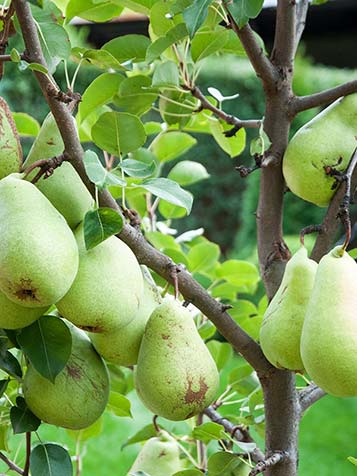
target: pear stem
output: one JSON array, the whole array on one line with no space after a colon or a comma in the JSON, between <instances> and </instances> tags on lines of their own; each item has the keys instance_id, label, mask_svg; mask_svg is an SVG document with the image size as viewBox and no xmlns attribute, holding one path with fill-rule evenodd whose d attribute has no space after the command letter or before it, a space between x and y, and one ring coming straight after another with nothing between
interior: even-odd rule
<instances>
[{"instance_id":1,"label":"pear stem","mask_svg":"<svg viewBox=\"0 0 357 476\"><path fill-rule=\"evenodd\" d=\"M154 415L153 420L153 424L156 432L159 433L160 433L161 429L157 422L158 416L159 415Z\"/></svg>"},{"instance_id":2,"label":"pear stem","mask_svg":"<svg viewBox=\"0 0 357 476\"><path fill-rule=\"evenodd\" d=\"M300 242L302 246L305 246L305 241L304 243L305 235L310 234L316 232L321 233L323 226L320 224L316 225L310 225L302 229L300 233Z\"/></svg>"},{"instance_id":3,"label":"pear stem","mask_svg":"<svg viewBox=\"0 0 357 476\"><path fill-rule=\"evenodd\" d=\"M354 171L357 164L357 146L353 153L347 169L343 177L344 181L346 181L346 187L345 194L341 203L339 211L338 216L341 220L345 228L346 232L346 237L342 248L344 252L347 248L351 238L351 222L350 218L349 207L351 199L351 185L352 175Z\"/></svg>"},{"instance_id":4,"label":"pear stem","mask_svg":"<svg viewBox=\"0 0 357 476\"><path fill-rule=\"evenodd\" d=\"M23 474L24 476L28 476L29 475L30 465L31 445L31 432L26 432L26 458L24 470L23 469Z\"/></svg>"}]
</instances>

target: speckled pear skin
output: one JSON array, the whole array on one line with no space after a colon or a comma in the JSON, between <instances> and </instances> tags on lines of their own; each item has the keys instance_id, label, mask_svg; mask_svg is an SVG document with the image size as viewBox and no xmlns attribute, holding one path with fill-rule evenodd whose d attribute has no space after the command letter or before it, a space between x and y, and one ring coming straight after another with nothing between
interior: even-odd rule
<instances>
[{"instance_id":1,"label":"speckled pear skin","mask_svg":"<svg viewBox=\"0 0 357 476\"><path fill-rule=\"evenodd\" d=\"M79 269L75 281L66 295L56 304L61 315L82 329L92 332L112 332L127 325L137 316L143 291L143 279L140 267L133 252L124 242L113 236L107 239L92 249L86 250L84 241L83 224L76 229L75 234L79 249Z\"/></svg>"},{"instance_id":2,"label":"speckled pear skin","mask_svg":"<svg viewBox=\"0 0 357 476\"><path fill-rule=\"evenodd\" d=\"M104 362L94 349L85 333L73 326L69 326L72 336L72 351L69 359L65 367L57 376L54 384L43 377L30 365L24 378L23 389L25 399L28 406L33 413L44 422L66 428L77 430L88 427L98 419L104 411L108 401L110 385L108 371Z\"/></svg>"},{"instance_id":3,"label":"speckled pear skin","mask_svg":"<svg viewBox=\"0 0 357 476\"><path fill-rule=\"evenodd\" d=\"M177 301L166 299L163 303L154 310L147 323L140 348L135 377L135 385L138 395L149 410L158 415L174 421L184 420L197 414L212 403L217 394L219 383L219 374L215 363L210 353L198 333L190 312Z\"/></svg>"},{"instance_id":4,"label":"speckled pear skin","mask_svg":"<svg viewBox=\"0 0 357 476\"><path fill-rule=\"evenodd\" d=\"M283 174L288 187L297 196L322 207L327 207L335 192L332 188L335 179L325 173L324 166L330 166L340 171L344 171L347 167L353 152L357 145L356 137L357 131L357 94L353 94L337 100L297 131L287 147L283 160Z\"/></svg>"},{"instance_id":5,"label":"speckled pear skin","mask_svg":"<svg viewBox=\"0 0 357 476\"><path fill-rule=\"evenodd\" d=\"M9 299L0 290L0 328L5 329L19 329L28 326L34 322L40 317L46 313L48 307L38 308L30 308L21 306L13 302Z\"/></svg>"},{"instance_id":6,"label":"speckled pear skin","mask_svg":"<svg viewBox=\"0 0 357 476\"><path fill-rule=\"evenodd\" d=\"M22 162L22 150L18 133L10 110L5 100L0 97L0 179L12 173L19 172Z\"/></svg>"},{"instance_id":7,"label":"speckled pear skin","mask_svg":"<svg viewBox=\"0 0 357 476\"><path fill-rule=\"evenodd\" d=\"M38 181L36 185L39 189L51 202L65 218L72 229L76 228L83 220L86 213L92 208L93 200L90 194L72 165L68 162L64 162L61 166L54 171L53 175L45 179L43 177ZM64 150L64 144L53 116L50 112L45 119L28 155L24 164L24 169L40 159L46 159L61 155ZM38 173L38 168L27 178L30 180ZM74 125L75 121L73 117Z\"/></svg>"},{"instance_id":8,"label":"speckled pear skin","mask_svg":"<svg viewBox=\"0 0 357 476\"><path fill-rule=\"evenodd\" d=\"M0 234L1 238L0 255L0 289L9 299L18 304L27 307L48 307L60 299L69 289L77 273L78 267L78 248L72 232L63 217L34 185L20 178L21 174L11 174L0 181Z\"/></svg>"},{"instance_id":9,"label":"speckled pear skin","mask_svg":"<svg viewBox=\"0 0 357 476\"><path fill-rule=\"evenodd\" d=\"M128 474L130 475L136 473L134 472L142 471L152 476L170 476L183 469L183 465L179 458L180 452L177 442L165 431L161 431L160 436L151 438L145 442Z\"/></svg>"},{"instance_id":10,"label":"speckled pear skin","mask_svg":"<svg viewBox=\"0 0 357 476\"><path fill-rule=\"evenodd\" d=\"M141 265L141 268L143 273L144 289L137 314L133 320L127 325L119 330L108 333L90 333L89 336L98 353L107 361L116 365L127 366L135 365L137 362L139 350L146 324L152 312L162 301L162 299L148 269Z\"/></svg>"},{"instance_id":11,"label":"speckled pear skin","mask_svg":"<svg viewBox=\"0 0 357 476\"><path fill-rule=\"evenodd\" d=\"M304 366L300 354L300 342L302 329L307 307L311 295L318 263L308 258L307 249L302 246L287 263L282 281L278 290L269 305L264 315L262 326L260 330L260 343L264 354L271 364L279 368L283 368L293 370L303 370Z\"/></svg>"},{"instance_id":12,"label":"speckled pear skin","mask_svg":"<svg viewBox=\"0 0 357 476\"><path fill-rule=\"evenodd\" d=\"M315 283L307 310L305 321L303 326L301 342L301 355L306 371L316 384L329 394L339 397L357 396L357 381L355 377L357 365L357 321L356 317L357 309L357 295L356 291L357 275L357 265L347 252L343 252L341 246L337 246L322 258L318 266Z\"/></svg>"}]
</instances>

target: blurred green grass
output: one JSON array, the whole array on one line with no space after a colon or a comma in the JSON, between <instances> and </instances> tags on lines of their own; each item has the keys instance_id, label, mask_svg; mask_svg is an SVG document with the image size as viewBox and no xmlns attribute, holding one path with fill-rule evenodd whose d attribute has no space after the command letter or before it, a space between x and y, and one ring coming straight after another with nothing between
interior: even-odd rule
<instances>
[{"instance_id":1,"label":"blurred green grass","mask_svg":"<svg viewBox=\"0 0 357 476\"><path fill-rule=\"evenodd\" d=\"M302 421L300 436L300 453L299 476L357 476L357 468L347 461L348 455L357 456L357 428L354 420L357 413L357 399L338 399L330 396L326 396L309 409ZM83 462L82 476L125 476L140 448L139 444L134 445L121 449L122 444L139 429L151 421L151 417L132 392L131 396L133 419L116 417L110 414L105 414L103 422L103 431L98 437L87 440ZM75 443L64 429L43 425L40 431L40 436L43 441L61 442L67 446L74 455ZM187 431L188 422L176 423L165 422L167 428L175 431ZM15 455L16 451L24 437L20 435L12 438L10 442L12 451L11 458ZM1 462L0 472L5 472L7 467ZM21 466L22 456L16 459Z\"/></svg>"}]
</instances>

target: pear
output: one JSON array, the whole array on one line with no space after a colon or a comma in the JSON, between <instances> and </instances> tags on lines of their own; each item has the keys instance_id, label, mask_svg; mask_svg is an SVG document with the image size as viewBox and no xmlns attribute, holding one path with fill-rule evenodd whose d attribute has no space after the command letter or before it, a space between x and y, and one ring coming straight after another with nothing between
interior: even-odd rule
<instances>
[{"instance_id":1,"label":"pear","mask_svg":"<svg viewBox=\"0 0 357 476\"><path fill-rule=\"evenodd\" d=\"M86 334L73 326L69 325L72 337L72 349L70 357L64 369L57 375L54 383L43 377L30 364L24 378L23 387L24 397L29 408L35 415L46 423L76 430L86 428L95 422L104 411L108 401L110 387L108 370L104 362L96 352Z\"/></svg>"},{"instance_id":2,"label":"pear","mask_svg":"<svg viewBox=\"0 0 357 476\"><path fill-rule=\"evenodd\" d=\"M170 436L167 432L161 431L159 436L151 438L144 444L128 474L130 475L136 472L142 471L152 476L171 476L184 468L179 458L180 451L177 443L174 438Z\"/></svg>"},{"instance_id":3,"label":"pear","mask_svg":"<svg viewBox=\"0 0 357 476\"><path fill-rule=\"evenodd\" d=\"M41 192L32 184L20 178L21 174L11 174L0 181L0 234L1 238L0 257L0 289L9 299L18 304L27 307L48 307L63 297L70 287L76 275L78 267L78 248L72 232L64 219Z\"/></svg>"},{"instance_id":4,"label":"pear","mask_svg":"<svg viewBox=\"0 0 357 476\"><path fill-rule=\"evenodd\" d=\"M199 335L190 312L177 301L168 299L156 308L148 320L140 348L135 378L135 384L138 395L146 406L154 413L170 420L184 420L197 414L212 403L218 390L219 382L219 374L214 360Z\"/></svg>"},{"instance_id":5,"label":"pear","mask_svg":"<svg viewBox=\"0 0 357 476\"><path fill-rule=\"evenodd\" d=\"M110 333L91 333L90 337L93 344L99 354L107 361L116 365L127 366L135 365L137 362L139 350L146 324L152 312L162 301L161 297L155 284L148 270L145 266L141 266L144 280L144 291L139 306L137 314L133 320L124 327Z\"/></svg>"},{"instance_id":6,"label":"pear","mask_svg":"<svg viewBox=\"0 0 357 476\"><path fill-rule=\"evenodd\" d=\"M296 195L321 207L327 207L335 192L333 186L336 180L331 176L327 175L324 167L331 167L339 171L344 171L347 167L353 152L357 145L356 137L357 121L357 94L353 94L337 100L297 131L287 147L283 160L283 174L288 187Z\"/></svg>"},{"instance_id":7,"label":"pear","mask_svg":"<svg viewBox=\"0 0 357 476\"><path fill-rule=\"evenodd\" d=\"M5 329L17 329L29 326L31 324L37 320L40 317L46 313L48 307L38 308L27 308L19 305L13 302L7 298L5 294L0 291L0 328Z\"/></svg>"},{"instance_id":8,"label":"pear","mask_svg":"<svg viewBox=\"0 0 357 476\"><path fill-rule=\"evenodd\" d=\"M110 237L92 249L86 250L84 239L83 226L82 224L76 229L75 234L79 249L79 269L75 280L69 291L57 304L57 308L61 315L79 327L90 332L111 332L125 326L137 316L143 291L143 279L140 267L135 256L129 247L119 239L113 236Z\"/></svg>"},{"instance_id":9,"label":"pear","mask_svg":"<svg viewBox=\"0 0 357 476\"><path fill-rule=\"evenodd\" d=\"M5 100L0 97L0 179L1 179L10 174L15 172L19 172L22 162L22 150L17 130L10 110Z\"/></svg>"},{"instance_id":10,"label":"pear","mask_svg":"<svg viewBox=\"0 0 357 476\"><path fill-rule=\"evenodd\" d=\"M69 226L73 229L82 221L87 211L91 209L93 204L93 200L90 194L72 165L68 162L64 162L59 168L55 169L53 175L47 178L41 177L36 185L39 189L51 202L64 217L67 221ZM35 140L24 164L24 169L41 159L48 159L62 154L64 150L64 145L53 115L49 112L42 125L39 134ZM29 181L38 173L38 169L28 176ZM73 127L76 127L76 123L73 117Z\"/></svg>"},{"instance_id":11,"label":"pear","mask_svg":"<svg viewBox=\"0 0 357 476\"><path fill-rule=\"evenodd\" d=\"M317 263L309 258L305 247L301 247L293 256L287 264L282 281L278 290L269 305L264 315L262 326L260 330L260 343L263 351L266 357L275 367L293 370L303 370L303 365L300 354L300 341L302 328L308 303L313 287L317 267Z\"/></svg>"},{"instance_id":12,"label":"pear","mask_svg":"<svg viewBox=\"0 0 357 476\"><path fill-rule=\"evenodd\" d=\"M341 246L337 246L322 258L318 266L315 283L307 310L302 332L301 343L301 355L306 371L321 388L332 395L342 397L357 396L357 381L354 377L357 367L357 322L356 318L357 302L356 286L357 278L357 264Z\"/></svg>"}]
</instances>

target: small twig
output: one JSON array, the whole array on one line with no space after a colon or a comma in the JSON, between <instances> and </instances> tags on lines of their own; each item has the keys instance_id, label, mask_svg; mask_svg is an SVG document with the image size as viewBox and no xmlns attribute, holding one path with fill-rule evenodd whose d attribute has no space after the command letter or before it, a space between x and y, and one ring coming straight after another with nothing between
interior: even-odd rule
<instances>
[{"instance_id":1,"label":"small twig","mask_svg":"<svg viewBox=\"0 0 357 476\"><path fill-rule=\"evenodd\" d=\"M159 433L160 433L161 429L157 422L158 416L159 415L154 415L153 420L153 424L156 432Z\"/></svg>"},{"instance_id":2,"label":"small twig","mask_svg":"<svg viewBox=\"0 0 357 476\"><path fill-rule=\"evenodd\" d=\"M202 471L206 471L207 467L207 450L206 446L203 441L199 440L197 440L197 454L198 462L199 466ZM197 418L197 424L198 426L202 424L203 422L203 413L200 413Z\"/></svg>"},{"instance_id":3,"label":"small twig","mask_svg":"<svg viewBox=\"0 0 357 476\"><path fill-rule=\"evenodd\" d=\"M12 17L15 12L15 7L12 1L6 12L5 17L1 18L3 25L2 31L0 37L0 53L2 56L5 52L8 44L8 38L13 34L14 26L13 28ZM0 79L2 79L4 68L4 63L0 61ZM8 55L3 55L6 56Z\"/></svg>"},{"instance_id":4,"label":"small twig","mask_svg":"<svg viewBox=\"0 0 357 476\"><path fill-rule=\"evenodd\" d=\"M67 104L74 102L77 104L81 101L82 98L80 93L76 93L71 91L64 92L62 91L53 84L49 83L47 86L47 93L49 96L54 98L60 102Z\"/></svg>"},{"instance_id":5,"label":"small twig","mask_svg":"<svg viewBox=\"0 0 357 476\"><path fill-rule=\"evenodd\" d=\"M48 159L42 159L35 162L28 167L24 170L25 178L28 177L31 172L36 168L40 168L39 172L36 175L31 181L34 185L43 175L45 179L49 177L53 174L55 169L61 166L64 161L68 161L70 159L66 153L61 154L63 155L58 156Z\"/></svg>"},{"instance_id":6,"label":"small twig","mask_svg":"<svg viewBox=\"0 0 357 476\"><path fill-rule=\"evenodd\" d=\"M26 432L26 459L24 468L23 473L24 476L28 476L29 474L30 466L31 446L31 432Z\"/></svg>"},{"instance_id":7,"label":"small twig","mask_svg":"<svg viewBox=\"0 0 357 476\"><path fill-rule=\"evenodd\" d=\"M12 61L11 55L5 54L0 54L0 62L8 62ZM24 55L20 55L21 59L24 59Z\"/></svg>"},{"instance_id":8,"label":"small twig","mask_svg":"<svg viewBox=\"0 0 357 476\"><path fill-rule=\"evenodd\" d=\"M295 54L299 44L306 25L306 19L309 6L309 0L300 0L298 4L297 3L296 18L296 22L295 43Z\"/></svg>"},{"instance_id":9,"label":"small twig","mask_svg":"<svg viewBox=\"0 0 357 476\"><path fill-rule=\"evenodd\" d=\"M175 300L179 300L178 299L180 293L179 288L178 277L178 273L182 272L181 271L181 269L180 265L178 265L172 264L171 266L170 277L172 278L174 289L174 294Z\"/></svg>"},{"instance_id":10,"label":"small twig","mask_svg":"<svg viewBox=\"0 0 357 476\"><path fill-rule=\"evenodd\" d=\"M274 454L269 457L264 461L262 461L258 462L256 466L250 471L249 476L256 476L256 475L265 471L269 468L276 465L277 464L287 457L286 453L282 451L276 451Z\"/></svg>"},{"instance_id":11,"label":"small twig","mask_svg":"<svg viewBox=\"0 0 357 476\"><path fill-rule=\"evenodd\" d=\"M122 208L122 212L124 217L129 220L130 225L135 228L135 229L140 230L141 222L140 217L137 211L133 209L131 209L125 208L127 209Z\"/></svg>"},{"instance_id":12,"label":"small twig","mask_svg":"<svg viewBox=\"0 0 357 476\"><path fill-rule=\"evenodd\" d=\"M300 408L301 414L301 416L304 412L308 408L321 398L326 395L326 392L321 389L321 388L314 384L312 384L299 391Z\"/></svg>"},{"instance_id":13,"label":"small twig","mask_svg":"<svg viewBox=\"0 0 357 476\"><path fill-rule=\"evenodd\" d=\"M206 408L203 413L210 418L210 420L223 426L226 431L232 435L232 437L238 441L247 442L254 442L247 428L240 426L235 425L227 419L223 417L211 406ZM258 463L264 459L264 454L257 446L250 454L253 461Z\"/></svg>"},{"instance_id":14,"label":"small twig","mask_svg":"<svg viewBox=\"0 0 357 476\"><path fill-rule=\"evenodd\" d=\"M300 242L302 246L306 246L305 245L304 241L305 235L317 232L317 233L321 233L323 229L323 225L321 224L318 224L314 225L310 225L304 228L300 231Z\"/></svg>"},{"instance_id":15,"label":"small twig","mask_svg":"<svg viewBox=\"0 0 357 476\"><path fill-rule=\"evenodd\" d=\"M193 96L200 101L201 105L199 109L206 109L212 111L214 115L218 117L224 121L228 124L234 126L230 131L226 131L224 135L227 137L231 137L242 128L258 128L261 126L262 120L241 120L234 116L226 113L209 102L198 87L194 86L190 91Z\"/></svg>"},{"instance_id":16,"label":"small twig","mask_svg":"<svg viewBox=\"0 0 357 476\"><path fill-rule=\"evenodd\" d=\"M5 456L1 451L0 453L0 459L4 461L10 469L21 475L24 475L24 471L12 461Z\"/></svg>"}]
</instances>

